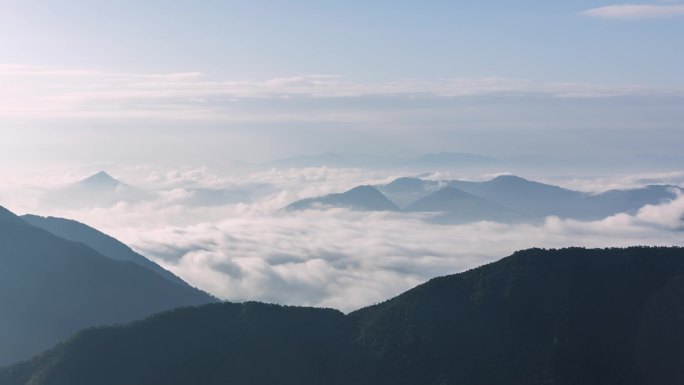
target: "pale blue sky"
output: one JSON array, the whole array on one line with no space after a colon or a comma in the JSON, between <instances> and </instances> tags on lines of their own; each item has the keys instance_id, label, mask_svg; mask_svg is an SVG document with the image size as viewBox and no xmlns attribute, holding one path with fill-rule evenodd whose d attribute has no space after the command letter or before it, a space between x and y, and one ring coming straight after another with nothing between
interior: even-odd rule
<instances>
[{"instance_id":1,"label":"pale blue sky","mask_svg":"<svg viewBox=\"0 0 684 385\"><path fill-rule=\"evenodd\" d=\"M197 71L222 78L255 80L297 75L335 74L361 81L392 81L406 78L491 77L525 78L549 82L597 82L603 84L684 85L681 69L684 65L684 23L683 16L621 20L583 16L582 11L615 4L609 1L484 1L472 2L433 0L421 1L287 1L265 0L243 1L157 1L135 0L99 1L23 1L0 2L0 41L2 48L2 62L10 63L132 72L174 72ZM663 7L679 7L672 2L652 4Z\"/></svg>"},{"instance_id":2,"label":"pale blue sky","mask_svg":"<svg viewBox=\"0 0 684 385\"><path fill-rule=\"evenodd\" d=\"M216 146L216 137L205 133L218 131L227 141L218 143L235 158L260 159L297 153L372 151L373 145L359 142L370 135L396 144L379 148L400 148L404 151L465 150L464 141L422 140L420 149L411 147L416 142L402 137L444 138L443 133L482 130L622 129L669 132L670 142L681 143L684 118L684 2L674 1L628 4L606 1L388 1L298 1L254 0L250 1L38 0L0 1L0 129L3 139L0 150L28 153L37 138L58 136L58 142L88 146L88 132L111 134L132 129L142 147L160 140L159 133L188 131L206 134L209 147ZM59 146L40 153L63 153ZM492 152L506 143L493 144ZM324 138L340 138L331 144ZM643 151L657 153L656 147Z\"/></svg>"}]
</instances>

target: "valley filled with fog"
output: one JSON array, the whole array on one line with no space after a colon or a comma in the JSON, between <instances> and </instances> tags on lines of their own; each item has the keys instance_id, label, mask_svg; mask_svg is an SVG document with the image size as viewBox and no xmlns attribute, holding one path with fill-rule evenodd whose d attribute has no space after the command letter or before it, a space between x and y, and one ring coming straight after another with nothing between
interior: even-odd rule
<instances>
[{"instance_id":1,"label":"valley filled with fog","mask_svg":"<svg viewBox=\"0 0 684 385\"><path fill-rule=\"evenodd\" d=\"M637 245L684 245L684 198L675 186L684 186L684 172L670 170L635 173L615 172L600 174L554 173L529 169L512 173L505 164L481 164L471 167L438 167L431 165L359 168L341 164L331 166L314 163L334 163L336 158L329 154L320 159L299 158L273 164L194 167L162 167L138 165L108 168L103 173L91 165L61 169L54 167L10 177L0 190L3 206L17 213L75 219L111 235L198 288L229 301L250 300L334 308L349 311L390 298L433 277L461 272L499 259L517 250L533 247L556 248L570 246L603 247ZM647 186L662 185L663 196L646 205L630 195L627 210L596 218L540 215L522 220L475 219L464 221L439 221L440 211L403 211L410 197L396 203L398 210L374 210L322 205L295 210L285 208L298 200L345 192L358 186L385 186L400 177L417 177L436 192L450 181L490 181L501 175L511 175L575 191L588 199L608 190L633 190L638 198ZM571 205L561 199L559 206Z\"/></svg>"}]
</instances>

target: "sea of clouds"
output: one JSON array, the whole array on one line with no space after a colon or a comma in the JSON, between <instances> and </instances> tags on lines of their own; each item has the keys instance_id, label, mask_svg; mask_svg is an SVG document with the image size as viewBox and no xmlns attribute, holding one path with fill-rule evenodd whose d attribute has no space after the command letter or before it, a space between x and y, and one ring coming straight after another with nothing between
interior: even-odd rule
<instances>
[{"instance_id":1,"label":"sea of clouds","mask_svg":"<svg viewBox=\"0 0 684 385\"><path fill-rule=\"evenodd\" d=\"M556 248L570 246L603 247L637 245L684 245L684 197L656 206L645 206L636 213L615 215L598 221L586 222L550 217L540 224L507 224L484 222L459 225L442 225L429 222L425 214L385 212L363 212L338 209L289 212L280 209L296 199L343 191L358 185L386 183L404 173L332 168L277 169L237 172L228 167L184 167L169 169L130 167L116 170L111 174L149 193L146 199L112 204L60 207L46 203L42 198L53 190L78 179L79 171L74 171L60 180L42 178L38 175L23 180L10 178L0 190L0 204L16 212L58 216L76 219L112 235L192 284L226 300L235 301L256 300L286 304L331 307L348 311L385 300L434 277L464 271L502 258L517 250L533 247ZM652 183L684 184L684 171L635 175L584 177L575 176L548 178L544 181L583 191L601 191L613 188L634 187ZM463 176L441 173L430 176L435 179L459 178ZM479 175L484 180L492 175Z\"/></svg>"}]
</instances>

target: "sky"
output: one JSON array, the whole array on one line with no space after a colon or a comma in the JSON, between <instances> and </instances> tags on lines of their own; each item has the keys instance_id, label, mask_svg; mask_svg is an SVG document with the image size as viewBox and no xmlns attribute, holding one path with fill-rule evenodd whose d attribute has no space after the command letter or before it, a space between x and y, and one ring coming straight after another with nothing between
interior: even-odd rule
<instances>
[{"instance_id":1,"label":"sky","mask_svg":"<svg viewBox=\"0 0 684 385\"><path fill-rule=\"evenodd\" d=\"M33 159L45 158L45 153L73 153L75 141L80 149L105 134L115 148L131 147L130 130L138 143L166 142L170 131L175 138L196 135L193 145L207 148L220 141L232 160L260 161L298 153L376 151L415 153L450 148L455 150L477 130L644 130L682 140L682 135L671 133L682 128L684 93L684 2L669 1L629 4L598 1L549 2L537 1L504 2L404 1L97 1L68 0L47 2L31 1L0 1L0 128L5 144L0 150ZM439 138L417 149L412 146L419 135ZM466 133L445 143L443 138L453 132ZM387 140L400 135L406 140Z\"/></svg>"},{"instance_id":2,"label":"sky","mask_svg":"<svg viewBox=\"0 0 684 385\"><path fill-rule=\"evenodd\" d=\"M302 305L329 306L348 311L391 297L435 276L458 272L495 260L525 247L682 245L684 198L587 223L551 217L538 224L506 224L487 222L448 226L431 223L418 215L341 211L283 213L280 209L295 200L425 173L431 178L485 180L500 174L512 174L587 192L638 187L651 183L684 184L684 1L617 2L607 1L394 1L66 0L0 0L0 204L16 212L74 218L113 235L194 285L227 300L255 300ZM48 203L48 196L102 169L146 194L138 201ZM435 152L467 152L494 158L498 163L488 169L411 169L389 166ZM277 159L334 152L358 161L355 166L286 166ZM218 191L231 198L218 204L200 205L201 195Z\"/></svg>"},{"instance_id":3,"label":"sky","mask_svg":"<svg viewBox=\"0 0 684 385\"><path fill-rule=\"evenodd\" d=\"M677 48L683 43L682 2L659 2L628 6L609 2L584 0L569 2L522 1L512 3L503 1L461 2L428 0L420 3L409 1L242 1L56 1L48 3L32 0L19 2L5 1L1 2L3 62L49 67L53 69L151 74L200 73L223 80L263 81L283 77L322 75L340 75L361 83L392 82L404 79L489 78L531 79L546 83L593 83L609 85L682 86L681 71L683 55Z\"/></svg>"}]
</instances>

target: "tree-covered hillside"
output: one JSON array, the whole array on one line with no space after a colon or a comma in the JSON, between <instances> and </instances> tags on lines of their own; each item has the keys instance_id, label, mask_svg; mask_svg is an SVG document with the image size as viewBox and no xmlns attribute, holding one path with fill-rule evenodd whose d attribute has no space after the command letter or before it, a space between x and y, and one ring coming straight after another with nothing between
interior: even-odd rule
<instances>
[{"instance_id":1,"label":"tree-covered hillside","mask_svg":"<svg viewBox=\"0 0 684 385\"><path fill-rule=\"evenodd\" d=\"M590 250L576 248L557 250L531 249L464 273L434 279L391 300L345 315L333 310L277 306L257 303L211 305L168 312L128 325L87 330L33 360L0 372L1 385L214 384L380 385L509 384L601 384L684 384L684 248L639 248Z\"/></svg>"}]
</instances>

